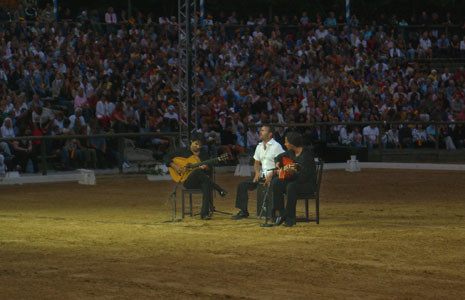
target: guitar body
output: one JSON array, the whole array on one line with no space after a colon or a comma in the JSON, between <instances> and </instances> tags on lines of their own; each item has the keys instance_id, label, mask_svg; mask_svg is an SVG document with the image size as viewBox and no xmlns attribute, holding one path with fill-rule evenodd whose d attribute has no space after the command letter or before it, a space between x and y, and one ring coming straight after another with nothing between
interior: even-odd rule
<instances>
[{"instance_id":1,"label":"guitar body","mask_svg":"<svg viewBox=\"0 0 465 300\"><path fill-rule=\"evenodd\" d=\"M197 164L201 163L198 157L194 155L193 155L187 158L181 157L177 157L173 158L172 162L179 166L184 167L191 165ZM169 167L169 172L172 178L175 182L185 182L194 169L187 169L181 174L177 173L172 167Z\"/></svg>"},{"instance_id":2,"label":"guitar body","mask_svg":"<svg viewBox=\"0 0 465 300\"><path fill-rule=\"evenodd\" d=\"M173 167L169 167L169 172L172 178L176 182L185 182L191 173L198 167L203 165L207 165L211 163L229 160L230 158L228 154L224 154L219 157L212 159L204 161L200 161L197 155L193 155L187 158L181 157L176 157L172 159L172 162L179 166L184 167L184 172L181 174L177 173Z\"/></svg>"},{"instance_id":3,"label":"guitar body","mask_svg":"<svg viewBox=\"0 0 465 300\"><path fill-rule=\"evenodd\" d=\"M283 165L279 172L279 179L290 179L294 172L294 169L291 169L291 167L295 167L294 161L291 158L287 157L282 157L282 165Z\"/></svg>"}]
</instances>

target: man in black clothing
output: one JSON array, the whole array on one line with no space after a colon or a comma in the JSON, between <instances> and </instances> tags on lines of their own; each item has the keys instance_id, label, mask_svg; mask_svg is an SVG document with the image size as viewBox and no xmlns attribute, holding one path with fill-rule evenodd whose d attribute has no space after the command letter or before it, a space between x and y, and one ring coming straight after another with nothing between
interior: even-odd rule
<instances>
[{"instance_id":1,"label":"man in black clothing","mask_svg":"<svg viewBox=\"0 0 465 300\"><path fill-rule=\"evenodd\" d=\"M184 183L184 186L189 189L201 189L203 194L201 213L201 219L206 220L211 219L210 214L210 209L213 208L213 190L217 190L222 197L226 196L228 192L223 189L212 181L211 177L211 171L210 167L206 165L202 165L194 170L189 175ZM202 149L202 143L200 137L193 136L191 140L191 144L189 148L181 148L169 153L164 157L164 161L168 166L173 168L178 174L182 174L184 171L184 167L176 164L172 161L176 157L181 157L188 158L193 155L197 156L200 161L204 161L209 159L208 154L200 149Z\"/></svg>"},{"instance_id":2,"label":"man in black clothing","mask_svg":"<svg viewBox=\"0 0 465 300\"><path fill-rule=\"evenodd\" d=\"M403 125L399 130L399 141L402 147L405 148L412 148L413 146L413 140L412 130L409 124L405 125Z\"/></svg>"},{"instance_id":3,"label":"man in black clothing","mask_svg":"<svg viewBox=\"0 0 465 300\"><path fill-rule=\"evenodd\" d=\"M286 168L283 164L283 157L289 157L293 162L293 166L288 168L289 175L289 179L281 179L275 176L271 182L271 186L273 197L273 209L280 211L276 221L276 225L280 225L284 221L286 226L292 226L295 224L296 212L296 203L298 198L311 194L316 189L316 167L313 152L309 149L303 147L303 141L301 135L295 132L288 132L285 138L285 146L289 150L277 156L275 160L276 166L279 170L275 173L284 172ZM284 194L288 195L286 207L284 210Z\"/></svg>"}]
</instances>

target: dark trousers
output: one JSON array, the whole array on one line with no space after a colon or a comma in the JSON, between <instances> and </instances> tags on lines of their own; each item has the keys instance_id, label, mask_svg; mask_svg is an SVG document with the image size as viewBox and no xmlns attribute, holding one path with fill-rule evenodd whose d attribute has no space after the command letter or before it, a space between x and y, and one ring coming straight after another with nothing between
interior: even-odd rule
<instances>
[{"instance_id":1,"label":"dark trousers","mask_svg":"<svg viewBox=\"0 0 465 300\"><path fill-rule=\"evenodd\" d=\"M213 207L213 190L221 191L221 189L218 185L214 183L210 177L204 171L200 169L196 169L190 174L184 183L184 186L189 189L201 189L203 196L202 201L201 216L207 216L211 207Z\"/></svg>"},{"instance_id":2,"label":"dark trousers","mask_svg":"<svg viewBox=\"0 0 465 300\"><path fill-rule=\"evenodd\" d=\"M22 172L26 172L26 170L29 159L31 159L31 160L33 164L33 172L35 173L39 171L38 166L38 157L33 148L33 152L15 151L13 153L15 156L15 164L20 166Z\"/></svg>"},{"instance_id":3,"label":"dark trousers","mask_svg":"<svg viewBox=\"0 0 465 300\"><path fill-rule=\"evenodd\" d=\"M271 185L273 196L273 209L279 210L282 215L283 212L287 218L295 219L296 215L296 205L297 199L305 197L306 195L310 195L312 191L311 183L302 183L300 184L294 181L282 179L276 177L272 179ZM284 194L288 195L287 196L287 200L286 207L284 210Z\"/></svg>"},{"instance_id":4,"label":"dark trousers","mask_svg":"<svg viewBox=\"0 0 465 300\"><path fill-rule=\"evenodd\" d=\"M255 176L253 174L252 176L244 180L238 185L237 190L235 207L243 211L248 211L248 192L257 188L258 184L256 181L254 184L253 180Z\"/></svg>"}]
</instances>

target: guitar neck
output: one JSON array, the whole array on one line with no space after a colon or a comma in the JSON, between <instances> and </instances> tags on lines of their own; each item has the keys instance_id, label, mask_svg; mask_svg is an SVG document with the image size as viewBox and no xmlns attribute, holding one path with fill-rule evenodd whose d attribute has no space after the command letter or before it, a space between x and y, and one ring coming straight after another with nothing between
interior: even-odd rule
<instances>
[{"instance_id":1,"label":"guitar neck","mask_svg":"<svg viewBox=\"0 0 465 300\"><path fill-rule=\"evenodd\" d=\"M200 162L195 164L189 165L190 168L196 168L202 165L206 165L217 161L219 159L217 158L213 158L215 159L211 159Z\"/></svg>"}]
</instances>

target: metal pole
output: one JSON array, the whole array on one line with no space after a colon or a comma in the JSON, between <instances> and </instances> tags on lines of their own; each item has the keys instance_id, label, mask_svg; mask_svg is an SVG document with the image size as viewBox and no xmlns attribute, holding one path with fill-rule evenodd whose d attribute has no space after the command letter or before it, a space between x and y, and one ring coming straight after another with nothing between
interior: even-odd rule
<instances>
[{"instance_id":1,"label":"metal pole","mask_svg":"<svg viewBox=\"0 0 465 300\"><path fill-rule=\"evenodd\" d=\"M350 25L350 0L346 0L346 19L347 25Z\"/></svg>"},{"instance_id":2,"label":"metal pole","mask_svg":"<svg viewBox=\"0 0 465 300\"><path fill-rule=\"evenodd\" d=\"M124 137L118 137L118 161L119 173L122 174L123 172L123 164L124 146Z\"/></svg>"},{"instance_id":3,"label":"metal pole","mask_svg":"<svg viewBox=\"0 0 465 300\"><path fill-rule=\"evenodd\" d=\"M378 139L378 146L380 153L382 159L383 152L382 137L385 131L383 126L380 124L378 124L378 132L379 130Z\"/></svg>"},{"instance_id":4,"label":"metal pole","mask_svg":"<svg viewBox=\"0 0 465 300\"><path fill-rule=\"evenodd\" d=\"M200 0L200 23L202 28L204 28L205 24L204 23L204 0Z\"/></svg>"},{"instance_id":5,"label":"metal pole","mask_svg":"<svg viewBox=\"0 0 465 300\"><path fill-rule=\"evenodd\" d=\"M47 164L46 149L45 140L41 140L40 142L41 156L41 161L42 173L43 175L47 175Z\"/></svg>"},{"instance_id":6,"label":"metal pole","mask_svg":"<svg viewBox=\"0 0 465 300\"><path fill-rule=\"evenodd\" d=\"M53 10L55 18L56 23L58 20L58 6L57 1L59 0L53 0Z\"/></svg>"},{"instance_id":7,"label":"metal pole","mask_svg":"<svg viewBox=\"0 0 465 300\"><path fill-rule=\"evenodd\" d=\"M191 122L192 106L192 55L191 32L191 0L187 0L186 21L186 37L187 69L187 75L186 73L187 79L187 136L188 144L190 143L191 137L192 126Z\"/></svg>"}]
</instances>

